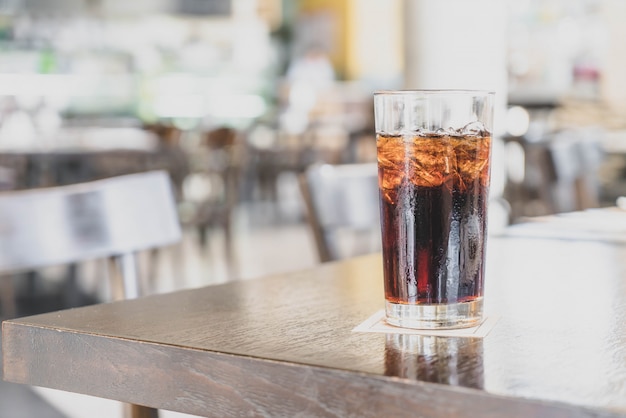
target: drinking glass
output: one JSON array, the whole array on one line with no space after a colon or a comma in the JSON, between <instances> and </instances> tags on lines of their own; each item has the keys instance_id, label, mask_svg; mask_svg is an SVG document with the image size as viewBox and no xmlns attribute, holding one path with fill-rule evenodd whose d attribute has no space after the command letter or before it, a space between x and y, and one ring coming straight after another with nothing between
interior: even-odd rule
<instances>
[{"instance_id":1,"label":"drinking glass","mask_svg":"<svg viewBox=\"0 0 626 418\"><path fill-rule=\"evenodd\" d=\"M494 93L484 91L452 90L414 90L410 91L379 91L374 94L382 237L386 318L388 323L402 327L426 329L460 328L474 326L481 322L483 314L484 266L487 233L487 209L489 186Z\"/></svg>"}]
</instances>

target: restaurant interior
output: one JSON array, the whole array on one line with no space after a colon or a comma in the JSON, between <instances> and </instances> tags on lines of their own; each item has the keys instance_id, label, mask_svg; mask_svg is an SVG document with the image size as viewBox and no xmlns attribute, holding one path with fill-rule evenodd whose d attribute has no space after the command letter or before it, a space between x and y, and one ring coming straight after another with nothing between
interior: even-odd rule
<instances>
[{"instance_id":1,"label":"restaurant interior","mask_svg":"<svg viewBox=\"0 0 626 418\"><path fill-rule=\"evenodd\" d=\"M137 253L137 270L150 280L143 284L145 293L161 293L297 271L325 262L380 251L380 225L365 218L370 212L378 216L378 199L358 200L359 184L343 192L343 198L316 192L315 167L376 164L373 92L383 90L414 89L475 89L495 91L496 100L489 224L490 235L534 217L616 206L626 209L626 37L626 5L619 0L443 0L137 0L0 0L0 218L0 250L21 246L8 206L2 204L3 195L97 184L156 171L166 172L180 237L158 248ZM6 319L107 301L116 295L106 278L111 272L110 258L84 259L76 262L5 272L0 261L0 318ZM104 417L119 416L119 402L0 381L0 418L39 417L43 418ZM79 234L99 234L98 225L90 221L106 209L96 200L74 202ZM351 222L325 224L313 218L315 204L346 212ZM18 224L35 226L55 208L33 202L32 218ZM121 196L122 202L149 197L148 185ZM64 232L40 228L41 239L53 241ZM139 218L160 214L162 209L143 205ZM162 417L187 416L163 410Z\"/></svg>"}]
</instances>

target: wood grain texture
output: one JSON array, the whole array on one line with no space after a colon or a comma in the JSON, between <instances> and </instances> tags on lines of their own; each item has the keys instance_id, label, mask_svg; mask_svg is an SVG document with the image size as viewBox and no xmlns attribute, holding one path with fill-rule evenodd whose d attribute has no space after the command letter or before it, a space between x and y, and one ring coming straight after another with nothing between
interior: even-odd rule
<instances>
[{"instance_id":1,"label":"wood grain texture","mask_svg":"<svg viewBox=\"0 0 626 418\"><path fill-rule=\"evenodd\" d=\"M486 310L501 317L486 339L474 339L356 333L351 330L383 306L380 256L374 255L326 265L307 271L82 308L3 322L4 371L6 380L55 388L203 416L483 416L556 417L626 416L626 247L607 243L510 238L490 240L488 252Z\"/></svg>"}]
</instances>

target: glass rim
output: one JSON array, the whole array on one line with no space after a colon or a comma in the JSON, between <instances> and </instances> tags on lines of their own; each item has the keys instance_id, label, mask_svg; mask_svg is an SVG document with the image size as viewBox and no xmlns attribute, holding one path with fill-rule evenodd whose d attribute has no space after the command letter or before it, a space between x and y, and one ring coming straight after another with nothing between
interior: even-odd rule
<instances>
[{"instance_id":1,"label":"glass rim","mask_svg":"<svg viewBox=\"0 0 626 418\"><path fill-rule=\"evenodd\" d=\"M490 90L455 89L401 89L397 90L380 90L374 91L374 96L379 96L383 95L394 96L423 95L462 95L485 96L495 95L495 92Z\"/></svg>"}]
</instances>

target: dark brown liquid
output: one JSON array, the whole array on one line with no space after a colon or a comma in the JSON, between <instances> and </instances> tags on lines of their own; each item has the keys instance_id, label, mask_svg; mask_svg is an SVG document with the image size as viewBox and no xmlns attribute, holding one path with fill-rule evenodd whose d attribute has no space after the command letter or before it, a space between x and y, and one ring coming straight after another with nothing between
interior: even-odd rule
<instances>
[{"instance_id":1,"label":"dark brown liquid","mask_svg":"<svg viewBox=\"0 0 626 418\"><path fill-rule=\"evenodd\" d=\"M486 239L486 205L488 200L490 136L420 136L408 137L378 135L379 186L381 195L381 214L385 287L386 300L395 303L422 303L427 304L468 302L483 296L484 255Z\"/></svg>"}]
</instances>

